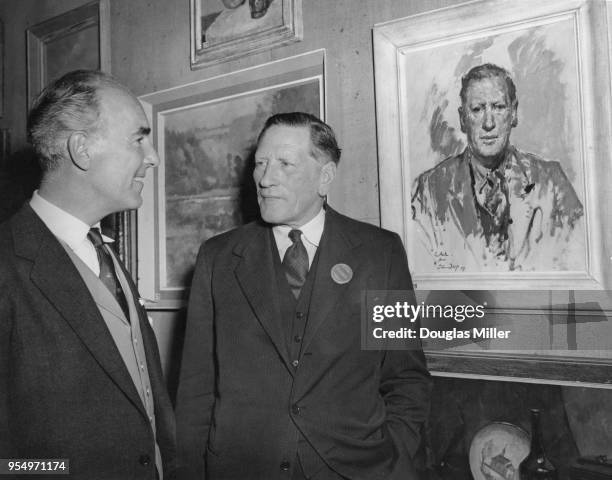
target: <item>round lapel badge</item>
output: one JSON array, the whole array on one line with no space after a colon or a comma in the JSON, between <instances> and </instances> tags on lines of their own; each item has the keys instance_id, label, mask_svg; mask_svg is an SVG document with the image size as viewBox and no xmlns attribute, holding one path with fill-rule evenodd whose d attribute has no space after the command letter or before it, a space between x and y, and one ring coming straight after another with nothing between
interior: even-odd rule
<instances>
[{"instance_id":1,"label":"round lapel badge","mask_svg":"<svg viewBox=\"0 0 612 480\"><path fill-rule=\"evenodd\" d=\"M351 267L344 263L340 263L333 266L331 270L331 276L334 281L338 284L345 284L349 282L352 278L353 274Z\"/></svg>"}]
</instances>

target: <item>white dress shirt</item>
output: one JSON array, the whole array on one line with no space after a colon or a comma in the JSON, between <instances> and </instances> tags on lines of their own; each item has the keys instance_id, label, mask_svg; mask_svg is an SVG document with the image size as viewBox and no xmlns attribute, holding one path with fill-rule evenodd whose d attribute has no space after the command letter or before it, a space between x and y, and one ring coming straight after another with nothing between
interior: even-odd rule
<instances>
[{"instance_id":1,"label":"white dress shirt","mask_svg":"<svg viewBox=\"0 0 612 480\"><path fill-rule=\"evenodd\" d=\"M95 248L87 237L90 227L79 219L40 196L37 189L33 194L30 205L33 210L41 219L49 229L61 242L65 244L93 271L96 276L99 276L100 268L97 254ZM102 236L105 243L114 241L110 238L103 235ZM98 222L94 227L100 227Z\"/></svg>"},{"instance_id":2,"label":"white dress shirt","mask_svg":"<svg viewBox=\"0 0 612 480\"><path fill-rule=\"evenodd\" d=\"M309 260L309 267L311 266L321 239L323 232L325 220L325 211L323 207L314 218L304 225L298 228L302 232L301 239L306 249ZM282 261L286 251L292 244L292 242L288 235L293 228L285 225L278 225L273 227L273 232L277 247Z\"/></svg>"}]
</instances>

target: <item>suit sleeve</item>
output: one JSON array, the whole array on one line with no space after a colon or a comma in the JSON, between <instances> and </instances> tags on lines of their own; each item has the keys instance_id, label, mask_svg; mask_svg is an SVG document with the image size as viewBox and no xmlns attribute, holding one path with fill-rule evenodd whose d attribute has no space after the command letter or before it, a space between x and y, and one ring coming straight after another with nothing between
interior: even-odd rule
<instances>
[{"instance_id":1,"label":"suit sleeve","mask_svg":"<svg viewBox=\"0 0 612 480\"><path fill-rule=\"evenodd\" d=\"M213 354L213 310L211 284L211 272L210 257L204 244L198 254L189 300L182 359L176 406L178 461L178 478L186 480L203 479L205 474L204 458L206 450L214 401L215 383L215 372Z\"/></svg>"},{"instance_id":2,"label":"suit sleeve","mask_svg":"<svg viewBox=\"0 0 612 480\"><path fill-rule=\"evenodd\" d=\"M382 368L380 390L386 406L386 426L398 450L400 456L408 455L411 459L415 454L420 443L420 431L429 413L431 382L424 355L419 343L417 350L412 343L410 349L402 350L389 350L385 352ZM399 237L395 235L389 254L388 279L387 289L410 291L411 301L416 302L407 262L406 254Z\"/></svg>"}]
</instances>

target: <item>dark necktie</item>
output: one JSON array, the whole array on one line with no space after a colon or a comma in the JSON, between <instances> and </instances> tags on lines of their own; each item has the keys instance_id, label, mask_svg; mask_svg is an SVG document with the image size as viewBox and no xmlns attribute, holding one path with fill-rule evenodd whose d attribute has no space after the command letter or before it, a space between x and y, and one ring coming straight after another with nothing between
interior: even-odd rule
<instances>
[{"instance_id":1,"label":"dark necktie","mask_svg":"<svg viewBox=\"0 0 612 480\"><path fill-rule=\"evenodd\" d=\"M300 291L305 282L309 266L309 261L307 252L305 247L301 240L302 231L294 229L287 234L293 243L286 251L282 262L289 285L296 299L299 297Z\"/></svg>"},{"instance_id":2,"label":"dark necktie","mask_svg":"<svg viewBox=\"0 0 612 480\"><path fill-rule=\"evenodd\" d=\"M115 271L113 261L109 252L104 246L104 242L98 228L91 228L87 236L96 249L97 256L99 261L100 271L99 277L102 282L113 295L122 309L128 321L130 320L128 307L125 295L121 287Z\"/></svg>"}]
</instances>

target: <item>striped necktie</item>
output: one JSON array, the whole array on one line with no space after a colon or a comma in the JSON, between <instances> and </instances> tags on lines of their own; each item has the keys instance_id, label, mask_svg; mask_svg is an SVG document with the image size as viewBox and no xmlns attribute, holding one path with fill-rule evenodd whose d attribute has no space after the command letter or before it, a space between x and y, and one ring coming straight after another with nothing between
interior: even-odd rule
<instances>
[{"instance_id":1,"label":"striped necktie","mask_svg":"<svg viewBox=\"0 0 612 480\"><path fill-rule=\"evenodd\" d=\"M128 307L126 298L116 274L112 258L110 252L106 249L99 228L91 228L87 236L96 249L100 268L99 278L115 298L123 311L128 321L130 320Z\"/></svg>"}]
</instances>

